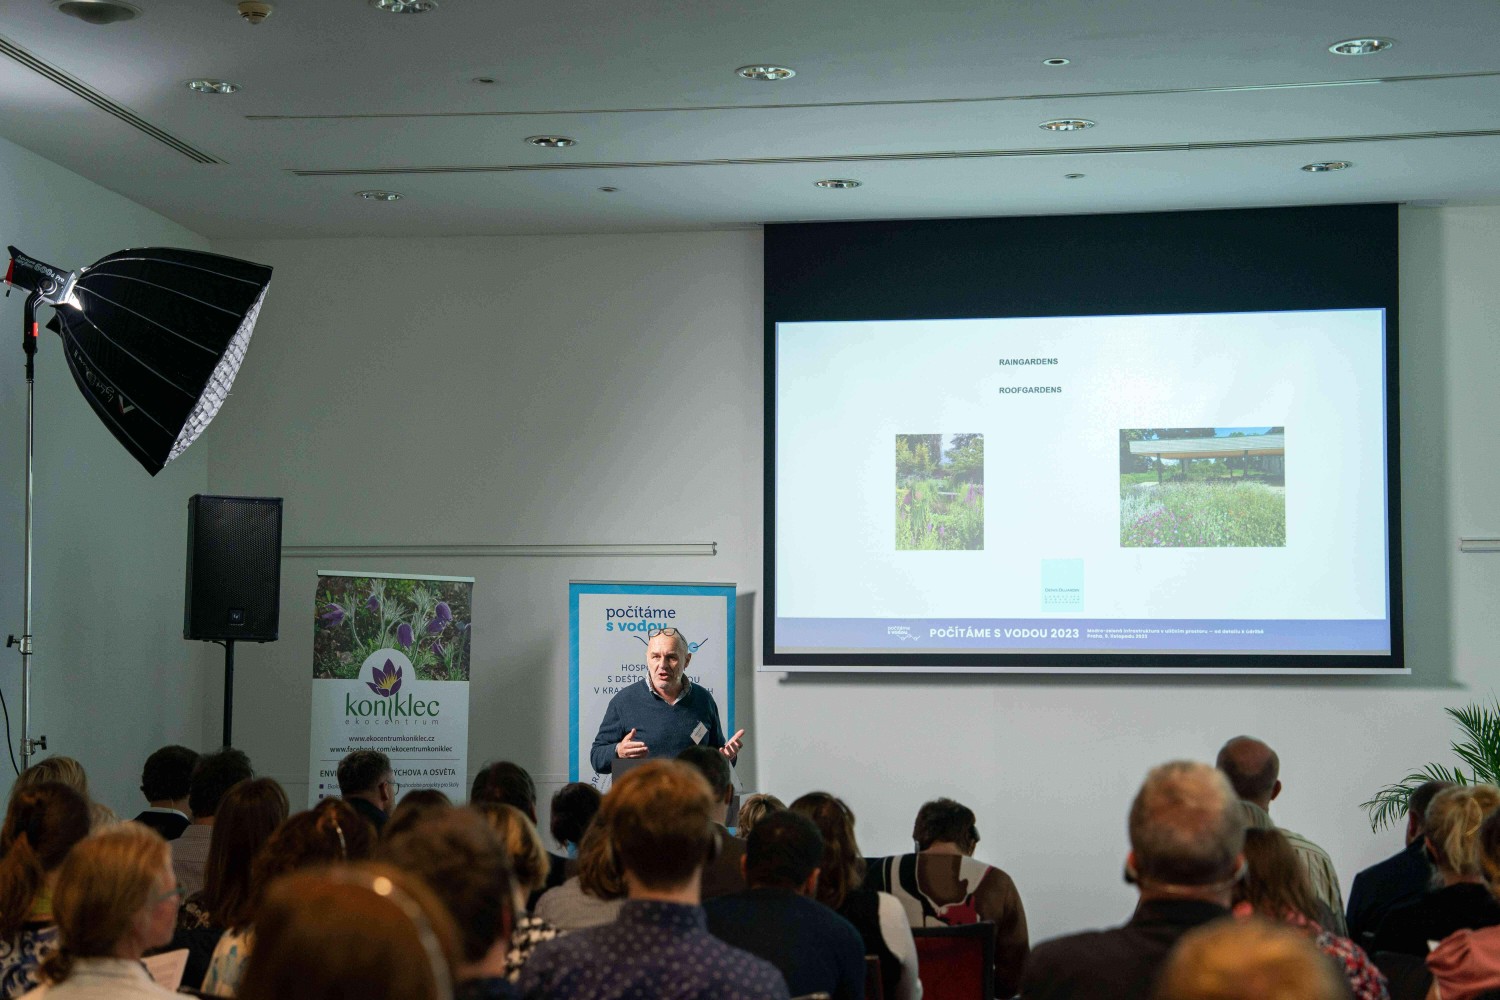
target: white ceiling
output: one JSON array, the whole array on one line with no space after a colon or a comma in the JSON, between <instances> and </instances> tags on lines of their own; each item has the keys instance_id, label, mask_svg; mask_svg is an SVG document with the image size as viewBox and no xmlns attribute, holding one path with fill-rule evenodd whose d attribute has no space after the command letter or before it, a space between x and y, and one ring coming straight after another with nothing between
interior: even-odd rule
<instances>
[{"instance_id":1,"label":"white ceiling","mask_svg":"<svg viewBox=\"0 0 1500 1000\"><path fill-rule=\"evenodd\" d=\"M987 216L1390 201L1500 202L1500 2L1447 0L1439 6L1392 0L1139 0L984 3L953 0L693 0L622 3L617 0L447 0L427 15L386 15L361 0L283 0L259 27L241 22L233 0L134 0L144 13L132 22L96 27L60 14L45 0L4 0L0 37L222 164L203 164L109 115L17 59L0 56L0 135L210 237L393 236L732 228L779 221ZM1362 58L1330 55L1329 43L1366 34L1395 38L1395 48ZM742 81L733 69L761 61L794 67L797 77L777 84ZM198 76L234 80L244 90L225 98L193 94L183 84ZM1049 134L1037 124L1061 116L1097 120L1089 131ZM522 140L538 133L577 137L571 149L536 149ZM402 192L397 204L368 203L352 196L366 187ZM1355 163L1342 173L1307 174L1301 165L1334 158ZM812 183L823 177L859 178L858 190L825 191ZM1068 57L1067 67L1044 67L1046 57Z\"/></svg>"}]
</instances>

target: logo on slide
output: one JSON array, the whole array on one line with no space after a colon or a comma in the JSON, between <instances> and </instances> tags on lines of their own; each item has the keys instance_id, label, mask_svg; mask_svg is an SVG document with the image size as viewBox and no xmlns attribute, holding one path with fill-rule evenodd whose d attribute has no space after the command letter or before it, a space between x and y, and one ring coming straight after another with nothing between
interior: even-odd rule
<instances>
[{"instance_id":1,"label":"logo on slide","mask_svg":"<svg viewBox=\"0 0 1500 1000\"><path fill-rule=\"evenodd\" d=\"M707 644L708 640L706 638L698 642L688 642L687 645L689 655L693 655L703 646ZM649 646L648 640L640 635L634 636L645 645Z\"/></svg>"},{"instance_id":2,"label":"logo on slide","mask_svg":"<svg viewBox=\"0 0 1500 1000\"><path fill-rule=\"evenodd\" d=\"M914 641L918 639L909 626L901 625L889 625L886 630L888 636L894 637L903 641L910 640Z\"/></svg>"},{"instance_id":3,"label":"logo on slide","mask_svg":"<svg viewBox=\"0 0 1500 1000\"><path fill-rule=\"evenodd\" d=\"M367 686L377 695L384 698L388 698L398 693L402 683L402 669L388 657L383 666L372 666L372 680L367 682Z\"/></svg>"}]
</instances>

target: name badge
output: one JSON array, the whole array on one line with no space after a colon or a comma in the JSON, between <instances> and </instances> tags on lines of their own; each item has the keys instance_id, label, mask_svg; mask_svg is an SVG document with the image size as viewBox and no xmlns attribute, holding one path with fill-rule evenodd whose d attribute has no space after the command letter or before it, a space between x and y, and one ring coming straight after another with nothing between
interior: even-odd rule
<instances>
[{"instance_id":1,"label":"name badge","mask_svg":"<svg viewBox=\"0 0 1500 1000\"><path fill-rule=\"evenodd\" d=\"M700 744L709 731L706 726L701 720L691 733L691 738L694 744Z\"/></svg>"}]
</instances>

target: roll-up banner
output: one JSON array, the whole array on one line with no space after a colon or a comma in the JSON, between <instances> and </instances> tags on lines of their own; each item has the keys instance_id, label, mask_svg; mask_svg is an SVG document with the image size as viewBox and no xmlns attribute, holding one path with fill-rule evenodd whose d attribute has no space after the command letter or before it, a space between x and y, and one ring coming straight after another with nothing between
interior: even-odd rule
<instances>
[{"instance_id":1,"label":"roll-up banner","mask_svg":"<svg viewBox=\"0 0 1500 1000\"><path fill-rule=\"evenodd\" d=\"M319 571L314 622L309 801L338 796L337 765L350 752L367 748L388 755L400 793L419 788L438 789L457 802L466 798L473 578Z\"/></svg>"},{"instance_id":2,"label":"roll-up banner","mask_svg":"<svg viewBox=\"0 0 1500 1000\"><path fill-rule=\"evenodd\" d=\"M706 688L716 701L726 737L736 731L734 689L736 590L735 584L690 584L591 582L569 582L570 691L569 780L591 782L606 789L610 776L595 774L589 761L592 744L611 698L624 687L645 680L647 637L652 628L677 627L688 642L691 660L686 674L693 684Z\"/></svg>"}]
</instances>

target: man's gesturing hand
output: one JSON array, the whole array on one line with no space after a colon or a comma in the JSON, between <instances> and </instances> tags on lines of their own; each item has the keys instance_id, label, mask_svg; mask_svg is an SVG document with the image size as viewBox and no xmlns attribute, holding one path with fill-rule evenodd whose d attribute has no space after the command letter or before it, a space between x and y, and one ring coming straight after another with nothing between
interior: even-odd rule
<instances>
[{"instance_id":1,"label":"man's gesturing hand","mask_svg":"<svg viewBox=\"0 0 1500 1000\"><path fill-rule=\"evenodd\" d=\"M736 732L724 746L719 751L733 762L742 748L745 729L741 729Z\"/></svg>"},{"instance_id":2,"label":"man's gesturing hand","mask_svg":"<svg viewBox=\"0 0 1500 1000\"><path fill-rule=\"evenodd\" d=\"M643 758L647 756L648 749L645 743L634 739L636 729L632 728L616 746L616 757L621 758Z\"/></svg>"}]
</instances>

